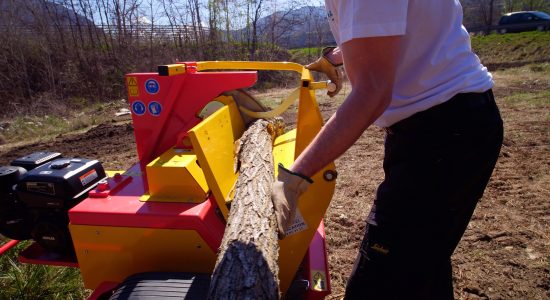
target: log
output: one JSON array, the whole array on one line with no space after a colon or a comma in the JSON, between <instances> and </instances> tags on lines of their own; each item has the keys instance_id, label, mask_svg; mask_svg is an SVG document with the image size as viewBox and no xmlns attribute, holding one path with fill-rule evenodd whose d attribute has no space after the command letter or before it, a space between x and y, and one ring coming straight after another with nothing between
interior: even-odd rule
<instances>
[{"instance_id":1,"label":"log","mask_svg":"<svg viewBox=\"0 0 550 300\"><path fill-rule=\"evenodd\" d=\"M282 120L277 119L268 121L264 120L258 120L251 124L237 143L237 167L240 173L235 186L227 223L210 286L208 299L279 299L278 260L279 251L276 220L271 199L272 184L274 180L274 172L272 147L274 138L283 132L284 126Z\"/></svg>"}]
</instances>

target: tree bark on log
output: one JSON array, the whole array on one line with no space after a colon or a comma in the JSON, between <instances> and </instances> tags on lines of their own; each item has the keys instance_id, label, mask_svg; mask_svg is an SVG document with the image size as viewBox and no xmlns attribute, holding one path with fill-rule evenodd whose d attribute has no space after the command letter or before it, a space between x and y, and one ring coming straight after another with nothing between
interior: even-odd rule
<instances>
[{"instance_id":1,"label":"tree bark on log","mask_svg":"<svg viewBox=\"0 0 550 300\"><path fill-rule=\"evenodd\" d=\"M271 198L272 184L274 180L274 172L272 147L274 138L282 133L284 126L281 120L257 120L247 129L237 144L236 150L237 160L236 166L240 172L235 187L227 224L210 286L208 299L279 299L278 260L279 251L277 231L277 223Z\"/></svg>"}]
</instances>

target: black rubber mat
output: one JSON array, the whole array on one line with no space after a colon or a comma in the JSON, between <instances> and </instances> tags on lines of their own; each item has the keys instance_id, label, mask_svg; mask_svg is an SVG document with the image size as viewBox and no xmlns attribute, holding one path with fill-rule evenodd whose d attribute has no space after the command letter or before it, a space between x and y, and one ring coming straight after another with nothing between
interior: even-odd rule
<instances>
[{"instance_id":1,"label":"black rubber mat","mask_svg":"<svg viewBox=\"0 0 550 300\"><path fill-rule=\"evenodd\" d=\"M150 273L141 273L129 277L117 288L109 299L114 300L133 299L131 300L154 299L182 299L191 300L206 299L210 282L210 274L178 273L152 272Z\"/></svg>"}]
</instances>

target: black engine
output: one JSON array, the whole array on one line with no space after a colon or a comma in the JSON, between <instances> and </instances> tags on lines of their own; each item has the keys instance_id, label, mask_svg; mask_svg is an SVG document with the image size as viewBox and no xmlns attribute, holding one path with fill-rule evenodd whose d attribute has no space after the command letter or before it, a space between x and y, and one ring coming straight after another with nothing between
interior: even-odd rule
<instances>
[{"instance_id":1,"label":"black engine","mask_svg":"<svg viewBox=\"0 0 550 300\"><path fill-rule=\"evenodd\" d=\"M67 211L87 197L89 191L95 187L98 182L106 178L105 172L99 161L79 158L61 158L61 153L43 152L37 152L13 161L10 166L0 167L0 234L12 239L20 240L33 239L46 249L62 253L73 251L72 242L68 228L69 220Z\"/></svg>"}]
</instances>

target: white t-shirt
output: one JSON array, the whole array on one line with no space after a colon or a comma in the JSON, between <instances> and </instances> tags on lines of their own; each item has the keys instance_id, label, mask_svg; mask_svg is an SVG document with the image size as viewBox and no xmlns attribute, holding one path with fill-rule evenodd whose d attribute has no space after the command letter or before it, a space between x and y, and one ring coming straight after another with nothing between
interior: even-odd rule
<instances>
[{"instance_id":1,"label":"white t-shirt","mask_svg":"<svg viewBox=\"0 0 550 300\"><path fill-rule=\"evenodd\" d=\"M437 0L325 0L330 25L338 46L355 38L386 36L402 36L401 48L399 54L392 102L375 124L382 127L387 127L416 113L447 101L458 93L475 92L483 92L493 87L492 76L480 62L478 57L471 51L470 38L468 33L462 25L462 8L459 1Z\"/></svg>"}]
</instances>

